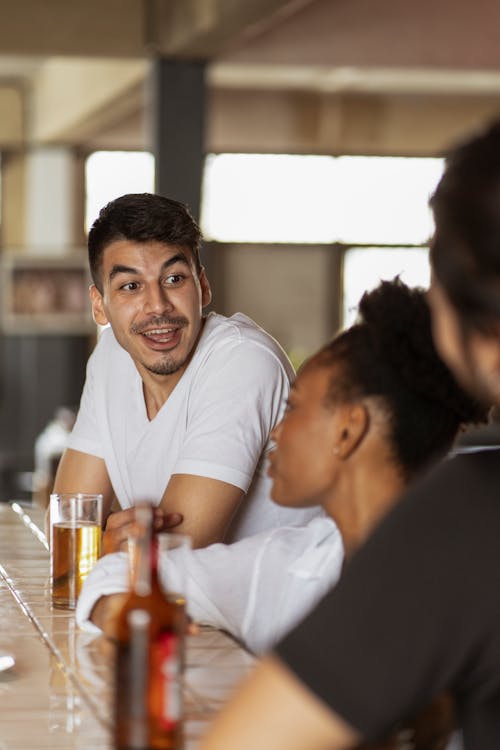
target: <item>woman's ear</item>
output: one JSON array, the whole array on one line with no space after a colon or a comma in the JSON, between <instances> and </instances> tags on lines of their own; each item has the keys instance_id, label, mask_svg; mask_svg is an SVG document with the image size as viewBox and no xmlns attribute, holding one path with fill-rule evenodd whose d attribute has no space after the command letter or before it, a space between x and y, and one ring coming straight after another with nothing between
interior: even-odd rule
<instances>
[{"instance_id":1,"label":"woman's ear","mask_svg":"<svg viewBox=\"0 0 500 750\"><path fill-rule=\"evenodd\" d=\"M95 322L99 325L103 326L108 324L108 320L104 310L103 301L102 295L94 284L92 284L89 290L92 308L93 317Z\"/></svg>"},{"instance_id":2,"label":"woman's ear","mask_svg":"<svg viewBox=\"0 0 500 750\"><path fill-rule=\"evenodd\" d=\"M339 458L344 459L348 458L358 447L362 442L368 430L370 417L367 407L362 404L346 404L342 408L338 424L337 440L334 452Z\"/></svg>"}]
</instances>

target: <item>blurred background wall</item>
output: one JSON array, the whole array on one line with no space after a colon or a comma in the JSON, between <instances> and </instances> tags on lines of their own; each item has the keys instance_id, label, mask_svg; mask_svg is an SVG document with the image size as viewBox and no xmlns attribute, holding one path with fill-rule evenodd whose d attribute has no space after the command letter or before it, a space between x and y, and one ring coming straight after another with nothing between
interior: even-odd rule
<instances>
[{"instance_id":1,"label":"blurred background wall","mask_svg":"<svg viewBox=\"0 0 500 750\"><path fill-rule=\"evenodd\" d=\"M446 146L500 115L500 3L489 0L243 0L1 0L0 15L0 499L30 492L34 440L59 406L77 406L96 332L87 310L86 229L104 202L124 192L154 189L187 202L201 222L206 239L203 257L214 287L214 308L223 313L246 312L278 338L297 364L349 320L360 294L383 277L400 273L412 283L427 283L427 244L432 228L425 203L440 174Z\"/></svg>"}]
</instances>

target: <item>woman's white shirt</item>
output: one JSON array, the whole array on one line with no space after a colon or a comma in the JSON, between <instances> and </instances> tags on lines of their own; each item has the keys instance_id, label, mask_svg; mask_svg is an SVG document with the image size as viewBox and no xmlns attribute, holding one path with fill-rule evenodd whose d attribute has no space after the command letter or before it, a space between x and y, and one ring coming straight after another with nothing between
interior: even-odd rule
<instances>
[{"instance_id":1,"label":"woman's white shirt","mask_svg":"<svg viewBox=\"0 0 500 750\"><path fill-rule=\"evenodd\" d=\"M160 562L160 575L165 588L176 592L180 586L180 581L185 580L185 591L188 613L195 622L206 624L228 631L257 654L268 649L305 616L336 583L340 575L344 556L341 535L333 521L324 515L313 519L306 526L286 526L252 536L230 545L218 544L185 553L181 550L162 554ZM114 553L101 559L88 577L79 599L76 615L78 624L87 632L100 632L88 619L93 608L100 596L127 591L129 585L128 562L126 553Z\"/></svg>"}]
</instances>

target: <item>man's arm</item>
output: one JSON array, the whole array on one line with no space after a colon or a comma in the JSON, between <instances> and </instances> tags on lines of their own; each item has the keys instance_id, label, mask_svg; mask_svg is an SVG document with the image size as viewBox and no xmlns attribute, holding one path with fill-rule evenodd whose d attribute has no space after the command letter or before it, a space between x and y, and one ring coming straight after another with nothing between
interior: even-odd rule
<instances>
[{"instance_id":1,"label":"man's arm","mask_svg":"<svg viewBox=\"0 0 500 750\"><path fill-rule=\"evenodd\" d=\"M103 495L103 507L102 512L103 522L107 522L103 540L103 553L113 552L123 548L135 519L134 508L110 513L114 495L112 486L104 460L95 456L71 449L66 449L61 459L56 475L53 491L58 493L71 492L99 493ZM173 513L167 517L160 509L155 516L155 524L158 529L164 530L178 525L181 519L179 513Z\"/></svg>"},{"instance_id":2,"label":"man's arm","mask_svg":"<svg viewBox=\"0 0 500 750\"><path fill-rule=\"evenodd\" d=\"M173 475L170 480L159 507L155 511L155 526L158 531L171 530L191 536L193 547L204 547L223 540L225 532L244 495L241 489L225 482L192 475ZM104 553L114 552L123 549L134 521L134 508L109 514L104 537ZM55 491L62 492L68 490L72 485L74 492L75 484L71 479L76 473L69 471L62 474L62 480L58 482L58 472ZM112 490L108 503L104 502L103 518L107 519L113 496ZM84 489L88 492L102 492L102 489ZM70 467L73 462L72 455L65 464ZM85 456L76 451L69 451L70 453Z\"/></svg>"},{"instance_id":3,"label":"man's arm","mask_svg":"<svg viewBox=\"0 0 500 750\"><path fill-rule=\"evenodd\" d=\"M103 460L95 456L67 448L64 452L59 463L53 487L51 491L55 493L64 493L81 492L91 494L99 493L103 495L102 517L104 522L110 511L114 495L111 483ZM49 536L50 520L50 504L45 513L45 527L47 536Z\"/></svg>"},{"instance_id":4,"label":"man's arm","mask_svg":"<svg viewBox=\"0 0 500 750\"><path fill-rule=\"evenodd\" d=\"M361 736L339 716L331 711L317 698L275 657L267 657L257 667L218 716L200 745L200 750L256 750L344 750L356 746L361 741Z\"/></svg>"},{"instance_id":5,"label":"man's arm","mask_svg":"<svg viewBox=\"0 0 500 750\"><path fill-rule=\"evenodd\" d=\"M193 547L204 547L223 540L225 532L244 495L241 489L225 482L193 475L173 475L169 482L155 517L155 525L158 530L166 530L172 528L177 533L183 533L191 536ZM72 492L103 493L103 520L109 517L104 538L104 552L107 553L123 549L134 520L134 508L109 514L114 494L103 460L68 448L62 457L57 473L53 492Z\"/></svg>"},{"instance_id":6,"label":"man's arm","mask_svg":"<svg viewBox=\"0 0 500 750\"><path fill-rule=\"evenodd\" d=\"M53 492L61 493L70 492L99 493L103 495L103 519L106 519L110 511L113 498L113 490L104 460L95 456L67 448L64 453L59 464L55 479Z\"/></svg>"},{"instance_id":7,"label":"man's arm","mask_svg":"<svg viewBox=\"0 0 500 750\"><path fill-rule=\"evenodd\" d=\"M221 481L200 476L181 474L176 474L171 477L159 506L168 514L174 513L183 515L183 522L175 527L175 532L184 533L191 536L194 547L204 547L223 540L226 530L244 495L241 489L231 484Z\"/></svg>"}]
</instances>

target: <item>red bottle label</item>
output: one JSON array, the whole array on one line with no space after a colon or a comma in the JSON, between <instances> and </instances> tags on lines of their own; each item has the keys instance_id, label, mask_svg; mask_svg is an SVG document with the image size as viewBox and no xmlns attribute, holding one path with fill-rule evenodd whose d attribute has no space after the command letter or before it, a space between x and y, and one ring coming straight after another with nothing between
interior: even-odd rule
<instances>
[{"instance_id":1,"label":"red bottle label","mask_svg":"<svg viewBox=\"0 0 500 750\"><path fill-rule=\"evenodd\" d=\"M182 718L182 693L181 674L182 670L181 647L181 640L174 632L163 632L157 637L151 647L151 707L153 715L160 726L166 730L172 730L178 725Z\"/></svg>"}]
</instances>

